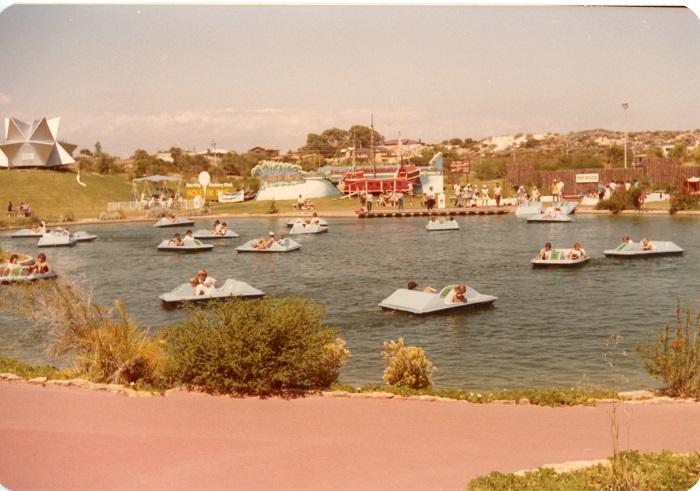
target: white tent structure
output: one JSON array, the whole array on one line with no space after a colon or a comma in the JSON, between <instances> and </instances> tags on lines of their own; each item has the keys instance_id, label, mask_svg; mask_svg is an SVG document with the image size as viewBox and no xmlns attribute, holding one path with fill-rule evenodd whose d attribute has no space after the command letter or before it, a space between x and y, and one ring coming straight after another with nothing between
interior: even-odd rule
<instances>
[{"instance_id":1,"label":"white tent structure","mask_svg":"<svg viewBox=\"0 0 700 491\"><path fill-rule=\"evenodd\" d=\"M46 117L28 124L13 117L5 118L5 142L0 145L0 167L14 168L21 167L55 167L75 163L71 155L73 148L66 148L56 140L60 118L47 119Z\"/></svg>"}]
</instances>

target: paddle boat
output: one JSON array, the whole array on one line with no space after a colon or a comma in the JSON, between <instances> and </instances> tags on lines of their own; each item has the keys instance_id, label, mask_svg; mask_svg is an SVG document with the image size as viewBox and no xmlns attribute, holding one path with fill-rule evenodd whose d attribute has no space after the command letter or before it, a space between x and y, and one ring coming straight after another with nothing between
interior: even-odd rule
<instances>
[{"instance_id":1,"label":"paddle boat","mask_svg":"<svg viewBox=\"0 0 700 491\"><path fill-rule=\"evenodd\" d=\"M579 202L573 201L562 201L557 203L553 208L558 209L563 213L567 215L574 213Z\"/></svg>"},{"instance_id":2,"label":"paddle boat","mask_svg":"<svg viewBox=\"0 0 700 491\"><path fill-rule=\"evenodd\" d=\"M315 217L315 219L320 226L326 227L329 225L328 224L327 220L320 218ZM297 220L302 220L304 219L296 218L298 219L289 220L291 221L287 222L287 227L293 227L297 222Z\"/></svg>"},{"instance_id":3,"label":"paddle boat","mask_svg":"<svg viewBox=\"0 0 700 491\"><path fill-rule=\"evenodd\" d=\"M96 240L97 236L84 231L79 231L71 233L72 238L78 242L86 242Z\"/></svg>"},{"instance_id":4,"label":"paddle boat","mask_svg":"<svg viewBox=\"0 0 700 491\"><path fill-rule=\"evenodd\" d=\"M198 230L193 233L193 237L197 239L225 239L236 238L240 237L240 235L231 230L227 230L224 234L217 234L210 230Z\"/></svg>"},{"instance_id":5,"label":"paddle boat","mask_svg":"<svg viewBox=\"0 0 700 491\"><path fill-rule=\"evenodd\" d=\"M227 279L221 287L213 289L211 293L196 295L195 288L189 283L184 283L169 292L159 296L163 303L169 305L175 305L185 302L203 302L213 300L220 300L235 297L249 299L259 298L263 297L265 293L244 282L232 279Z\"/></svg>"},{"instance_id":6,"label":"paddle boat","mask_svg":"<svg viewBox=\"0 0 700 491\"><path fill-rule=\"evenodd\" d=\"M73 246L78 242L68 231L61 229L57 229L46 233L38 240L37 247L50 247Z\"/></svg>"},{"instance_id":7,"label":"paddle boat","mask_svg":"<svg viewBox=\"0 0 700 491\"><path fill-rule=\"evenodd\" d=\"M448 285L443 288L437 293L433 293L421 291L404 289L399 289L383 300L379 305L383 310L393 310L403 311L419 315L469 308L484 307L493 304L498 297L482 294L470 287L466 288L465 301L457 302L452 302L452 296L454 289L459 285Z\"/></svg>"},{"instance_id":8,"label":"paddle boat","mask_svg":"<svg viewBox=\"0 0 700 491\"><path fill-rule=\"evenodd\" d=\"M301 244L289 238L284 238L282 239L276 240L267 248L257 248L253 246L260 240L258 239L252 239L236 249L240 253L246 252L251 253L281 253L294 251L301 249Z\"/></svg>"},{"instance_id":9,"label":"paddle boat","mask_svg":"<svg viewBox=\"0 0 700 491\"><path fill-rule=\"evenodd\" d=\"M42 280L51 279L57 277L57 273L53 271L47 273L39 274L33 274L29 275L25 273L21 272L21 270L16 270L20 272L13 272L6 276L0 276L0 284L19 284Z\"/></svg>"},{"instance_id":10,"label":"paddle boat","mask_svg":"<svg viewBox=\"0 0 700 491\"><path fill-rule=\"evenodd\" d=\"M157 221L153 226L158 228L175 227L179 227L190 226L194 225L195 221L185 217L176 217L164 217Z\"/></svg>"},{"instance_id":11,"label":"paddle boat","mask_svg":"<svg viewBox=\"0 0 700 491\"><path fill-rule=\"evenodd\" d=\"M167 239L161 242L158 246L158 251L173 252L182 252L187 253L202 252L209 251L215 247L211 244L205 244L198 240L190 241L186 241L181 245L176 245L171 240Z\"/></svg>"},{"instance_id":12,"label":"paddle boat","mask_svg":"<svg viewBox=\"0 0 700 491\"><path fill-rule=\"evenodd\" d=\"M325 233L328 232L328 227L324 226L319 223L304 223L299 219L292 227L289 232L290 235L313 234Z\"/></svg>"},{"instance_id":13,"label":"paddle boat","mask_svg":"<svg viewBox=\"0 0 700 491\"><path fill-rule=\"evenodd\" d=\"M641 243L630 242L621 244L614 249L604 251L604 255L609 257L626 258L637 258L681 255L685 251L673 242L669 241L649 241L651 249L643 251Z\"/></svg>"},{"instance_id":14,"label":"paddle boat","mask_svg":"<svg viewBox=\"0 0 700 491\"><path fill-rule=\"evenodd\" d=\"M450 219L445 219L444 217L440 217L434 221L430 220L425 226L426 230L431 231L442 231L459 230L460 228L458 222L454 218Z\"/></svg>"},{"instance_id":15,"label":"paddle boat","mask_svg":"<svg viewBox=\"0 0 700 491\"><path fill-rule=\"evenodd\" d=\"M528 216L526 220L529 223L566 223L573 222L573 219L561 212L550 209L537 215Z\"/></svg>"},{"instance_id":16,"label":"paddle boat","mask_svg":"<svg viewBox=\"0 0 700 491\"><path fill-rule=\"evenodd\" d=\"M579 266L589 261L590 256L579 256L578 258L574 259L569 258L570 253L575 250L570 248L568 249L551 249L550 255L548 259L541 259L539 256L531 260L532 267L572 267Z\"/></svg>"}]
</instances>

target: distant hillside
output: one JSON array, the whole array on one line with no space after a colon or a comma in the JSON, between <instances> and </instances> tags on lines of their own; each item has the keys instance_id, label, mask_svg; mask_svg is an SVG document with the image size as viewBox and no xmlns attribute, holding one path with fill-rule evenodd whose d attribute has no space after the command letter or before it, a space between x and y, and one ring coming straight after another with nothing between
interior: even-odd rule
<instances>
[{"instance_id":1,"label":"distant hillside","mask_svg":"<svg viewBox=\"0 0 700 491\"><path fill-rule=\"evenodd\" d=\"M131 183L122 175L101 175L93 173L81 173L81 181L88 186L80 186L76 180L77 173L70 171L14 169L0 171L0 197L4 218L9 200L15 208L19 207L20 202L25 201L29 203L35 215L48 220L56 219L71 213L76 218L96 218L100 211L105 211L108 201L127 201L131 199Z\"/></svg>"}]
</instances>

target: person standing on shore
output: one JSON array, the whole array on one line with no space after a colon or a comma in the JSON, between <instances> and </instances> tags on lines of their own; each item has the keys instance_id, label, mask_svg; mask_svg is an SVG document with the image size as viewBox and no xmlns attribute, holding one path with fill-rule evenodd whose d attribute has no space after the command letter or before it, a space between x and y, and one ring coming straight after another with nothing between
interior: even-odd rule
<instances>
[{"instance_id":1,"label":"person standing on shore","mask_svg":"<svg viewBox=\"0 0 700 491\"><path fill-rule=\"evenodd\" d=\"M400 191L396 195L396 200L398 207L399 210L403 210L404 208L404 193Z\"/></svg>"},{"instance_id":2,"label":"person standing on shore","mask_svg":"<svg viewBox=\"0 0 700 491\"><path fill-rule=\"evenodd\" d=\"M483 183L481 191L482 196L481 205L484 206L488 206L489 195L489 191L487 185Z\"/></svg>"},{"instance_id":3,"label":"person standing on shore","mask_svg":"<svg viewBox=\"0 0 700 491\"><path fill-rule=\"evenodd\" d=\"M496 183L496 184L493 191L494 191L494 196L496 203L497 207L500 207L500 203L502 195L502 190L499 183Z\"/></svg>"},{"instance_id":4,"label":"person standing on shore","mask_svg":"<svg viewBox=\"0 0 700 491\"><path fill-rule=\"evenodd\" d=\"M372 208L373 200L372 194L371 193L367 193L365 199L365 203L367 211L367 212L371 212Z\"/></svg>"}]
</instances>

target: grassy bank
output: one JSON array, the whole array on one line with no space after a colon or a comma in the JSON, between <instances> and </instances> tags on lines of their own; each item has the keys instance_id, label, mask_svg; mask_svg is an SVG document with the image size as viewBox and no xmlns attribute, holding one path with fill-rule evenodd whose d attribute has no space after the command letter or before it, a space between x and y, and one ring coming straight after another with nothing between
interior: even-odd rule
<instances>
[{"instance_id":1,"label":"grassy bank","mask_svg":"<svg viewBox=\"0 0 700 491\"><path fill-rule=\"evenodd\" d=\"M681 455L668 452L642 454L636 451L626 451L618 454L605 464L601 464L574 471L559 473L549 468L541 468L535 471L514 474L495 472L472 480L467 487L467 491L552 490L582 491L594 489L621 490L689 490L697 481L700 474L700 454Z\"/></svg>"},{"instance_id":2,"label":"grassy bank","mask_svg":"<svg viewBox=\"0 0 700 491\"><path fill-rule=\"evenodd\" d=\"M105 211L109 201L128 201L132 197L131 184L124 175L109 175L105 176L93 173L81 173L80 180L88 186L83 187L76 180L77 173L70 171L36 170L15 169L10 171L0 171L0 189L2 189L3 211L0 219L7 221L6 213L7 201L11 201L16 209L21 201L29 202L34 215L48 221L61 221L67 218L96 218L101 211Z\"/></svg>"},{"instance_id":3,"label":"grassy bank","mask_svg":"<svg viewBox=\"0 0 700 491\"><path fill-rule=\"evenodd\" d=\"M58 379L65 378L64 373L58 368L50 366L41 366L33 365L14 359L5 357L0 355L0 373L11 373L24 378L29 379L39 377L46 377L49 379Z\"/></svg>"}]
</instances>

